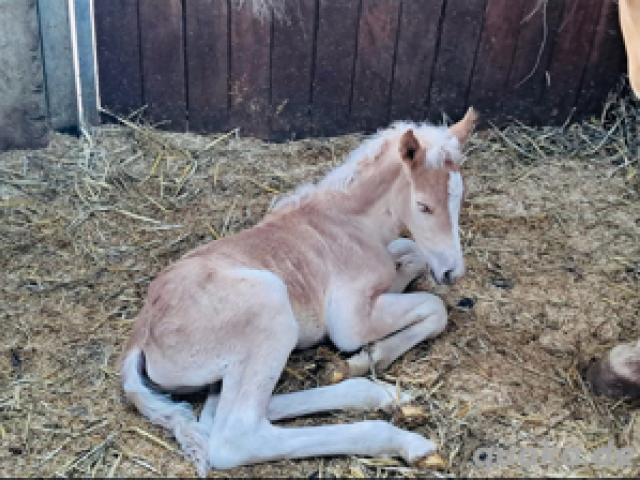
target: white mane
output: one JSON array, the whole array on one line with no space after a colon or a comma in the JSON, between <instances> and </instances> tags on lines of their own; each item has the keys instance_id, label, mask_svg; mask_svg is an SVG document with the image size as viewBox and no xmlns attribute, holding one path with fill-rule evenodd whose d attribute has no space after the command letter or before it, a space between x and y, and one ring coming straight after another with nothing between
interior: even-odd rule
<instances>
[{"instance_id":1,"label":"white mane","mask_svg":"<svg viewBox=\"0 0 640 480\"><path fill-rule=\"evenodd\" d=\"M457 164L461 164L463 160L458 139L449 130L447 126L436 126L425 123L401 122L395 122L389 128L379 131L364 142L350 153L342 164L336 167L317 183L306 183L299 186L291 193L275 199L272 205L272 210L277 210L283 207L296 205L318 191L337 190L343 190L352 183L358 172L360 163L366 159L375 157L380 151L386 140L397 142L406 131L411 129L422 145L427 147L426 166L433 168L438 168L443 166L445 159L449 158Z\"/></svg>"}]
</instances>

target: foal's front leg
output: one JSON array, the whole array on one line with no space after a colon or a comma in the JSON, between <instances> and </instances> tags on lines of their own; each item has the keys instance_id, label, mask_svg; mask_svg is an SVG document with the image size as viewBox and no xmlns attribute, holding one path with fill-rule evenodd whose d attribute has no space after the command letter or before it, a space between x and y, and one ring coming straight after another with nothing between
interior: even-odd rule
<instances>
[{"instance_id":1,"label":"foal's front leg","mask_svg":"<svg viewBox=\"0 0 640 480\"><path fill-rule=\"evenodd\" d=\"M412 240L405 238L398 238L390 243L387 248L393 259L396 265L396 276L389 291L391 293L400 293L404 291L411 281L427 271L427 262L426 258L420 251L416 243Z\"/></svg>"},{"instance_id":2,"label":"foal's front leg","mask_svg":"<svg viewBox=\"0 0 640 480\"><path fill-rule=\"evenodd\" d=\"M333 302L333 311L328 322L329 335L338 348L344 351L353 351L364 345L374 342L368 350L363 350L349 358L347 362L349 376L360 376L368 373L372 366L379 369L386 368L401 355L425 339L432 338L444 331L447 321L447 314L445 304L438 296L423 292L402 294L389 293L380 295L368 309L365 297L358 301L344 294Z\"/></svg>"}]
</instances>

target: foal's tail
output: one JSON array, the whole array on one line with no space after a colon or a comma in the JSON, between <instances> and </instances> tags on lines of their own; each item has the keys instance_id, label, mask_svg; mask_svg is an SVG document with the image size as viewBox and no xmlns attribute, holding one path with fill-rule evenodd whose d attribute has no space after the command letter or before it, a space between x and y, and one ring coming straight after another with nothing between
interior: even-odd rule
<instances>
[{"instance_id":1,"label":"foal's tail","mask_svg":"<svg viewBox=\"0 0 640 480\"><path fill-rule=\"evenodd\" d=\"M187 403L178 403L171 400L169 396L158 391L151 386L145 374L145 355L139 347L135 347L124 355L121 369L122 383L126 397L137 407L139 411L153 422L166 428L173 430L178 419L186 421L196 421L191 406Z\"/></svg>"},{"instance_id":2,"label":"foal's tail","mask_svg":"<svg viewBox=\"0 0 640 480\"><path fill-rule=\"evenodd\" d=\"M169 396L162 393L151 385L145 371L145 365L146 361L143 349L149 334L149 316L146 304L137 319L131 336L120 359L121 377L124 392L128 400L132 402L142 414L149 418L152 422L169 429L179 438L175 430L177 425L187 422L194 422L195 418L192 407L187 403L176 403Z\"/></svg>"},{"instance_id":3,"label":"foal's tail","mask_svg":"<svg viewBox=\"0 0 640 480\"><path fill-rule=\"evenodd\" d=\"M207 437L199 427L191 405L185 402L175 402L169 396L162 393L150 386L145 374L145 359L144 352L138 347L133 347L124 354L121 369L122 384L127 399L137 407L139 411L153 422L170 430L173 434L187 457L194 461L199 474L203 477L208 470Z\"/></svg>"}]
</instances>

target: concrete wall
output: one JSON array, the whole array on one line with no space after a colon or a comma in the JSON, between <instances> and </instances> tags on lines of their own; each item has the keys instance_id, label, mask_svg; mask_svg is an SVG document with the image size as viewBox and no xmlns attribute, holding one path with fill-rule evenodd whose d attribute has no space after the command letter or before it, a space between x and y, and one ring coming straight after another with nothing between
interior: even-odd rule
<instances>
[{"instance_id":1,"label":"concrete wall","mask_svg":"<svg viewBox=\"0 0 640 480\"><path fill-rule=\"evenodd\" d=\"M15 148L31 148L45 146L48 141L47 111L44 89L43 67L41 53L36 0L0 0L0 150Z\"/></svg>"}]
</instances>

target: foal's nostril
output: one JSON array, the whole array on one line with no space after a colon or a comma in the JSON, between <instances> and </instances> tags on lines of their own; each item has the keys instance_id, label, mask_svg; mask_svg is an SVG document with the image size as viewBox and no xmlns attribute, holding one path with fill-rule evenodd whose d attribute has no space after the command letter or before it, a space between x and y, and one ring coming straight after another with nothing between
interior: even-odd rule
<instances>
[{"instance_id":1,"label":"foal's nostril","mask_svg":"<svg viewBox=\"0 0 640 480\"><path fill-rule=\"evenodd\" d=\"M451 284L453 281L453 270L448 270L444 272L443 277L443 283L447 284Z\"/></svg>"}]
</instances>

